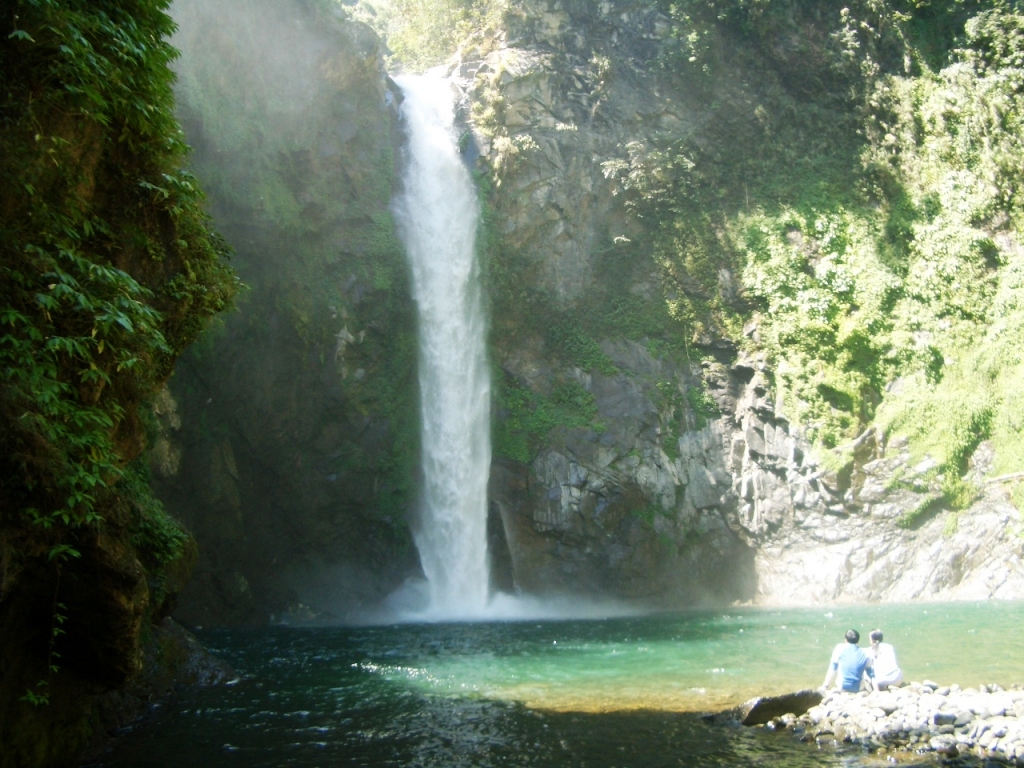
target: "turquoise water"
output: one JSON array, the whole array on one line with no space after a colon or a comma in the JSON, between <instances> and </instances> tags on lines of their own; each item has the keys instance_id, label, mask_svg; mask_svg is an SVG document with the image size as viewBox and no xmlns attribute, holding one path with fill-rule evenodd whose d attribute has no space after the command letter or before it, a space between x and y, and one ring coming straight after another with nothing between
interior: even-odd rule
<instances>
[{"instance_id":1,"label":"turquoise water","mask_svg":"<svg viewBox=\"0 0 1024 768\"><path fill-rule=\"evenodd\" d=\"M724 708L754 696L819 685L832 647L852 625L863 633L879 625L896 648L907 679L969 684L1024 682L1024 657L1019 651L1019 629L1024 619L1023 603L851 607L791 610L738 609L601 620L419 625L359 628L282 628L204 632L201 638L244 676L235 686L186 692L144 722L94 765L121 766L603 766L827 766L876 764L858 751L819 750L780 734L710 725L696 713Z\"/></svg>"}]
</instances>

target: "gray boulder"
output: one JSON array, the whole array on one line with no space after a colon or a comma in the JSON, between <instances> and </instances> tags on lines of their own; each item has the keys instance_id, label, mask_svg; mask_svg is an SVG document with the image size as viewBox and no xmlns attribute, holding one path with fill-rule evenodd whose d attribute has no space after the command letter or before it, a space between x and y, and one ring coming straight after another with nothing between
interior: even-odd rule
<instances>
[{"instance_id":1,"label":"gray boulder","mask_svg":"<svg viewBox=\"0 0 1024 768\"><path fill-rule=\"evenodd\" d=\"M822 702L823 697L820 691L809 689L806 689L792 693L769 697L757 697L746 702L740 709L740 721L742 725L750 726L763 724L789 713L796 715L801 715Z\"/></svg>"}]
</instances>

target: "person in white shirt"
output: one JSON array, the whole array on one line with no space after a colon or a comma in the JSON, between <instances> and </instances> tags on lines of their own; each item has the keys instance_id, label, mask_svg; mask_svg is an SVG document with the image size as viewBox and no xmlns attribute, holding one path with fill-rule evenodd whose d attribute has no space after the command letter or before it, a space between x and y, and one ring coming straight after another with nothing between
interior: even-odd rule
<instances>
[{"instance_id":1,"label":"person in white shirt","mask_svg":"<svg viewBox=\"0 0 1024 768\"><path fill-rule=\"evenodd\" d=\"M902 681L902 672L898 665L894 648L891 644L883 642L883 634L881 630L875 629L870 632L871 645L868 651L873 661L874 676L873 680L876 690L883 691L890 686L898 686Z\"/></svg>"}]
</instances>

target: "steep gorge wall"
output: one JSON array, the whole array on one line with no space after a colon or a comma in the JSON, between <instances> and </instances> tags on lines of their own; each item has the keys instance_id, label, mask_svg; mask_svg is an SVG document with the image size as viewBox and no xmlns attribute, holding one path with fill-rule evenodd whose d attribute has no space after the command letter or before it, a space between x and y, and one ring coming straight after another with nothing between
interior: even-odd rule
<instances>
[{"instance_id":1,"label":"steep gorge wall","mask_svg":"<svg viewBox=\"0 0 1024 768\"><path fill-rule=\"evenodd\" d=\"M342 618L349 609L377 601L418 566L407 523L416 474L415 329L405 263L390 214L397 127L396 94L387 83L379 40L367 26L346 22L331 5L301 2L216 3L178 0L172 10L180 29L173 41L182 51L177 88L179 113L194 152L193 167L208 189L215 222L234 249L233 263L247 287L237 311L181 362L165 400L162 441L153 455L156 485L168 507L193 530L201 545L197 569L175 615L192 624L262 623L274 618Z\"/></svg>"}]
</instances>

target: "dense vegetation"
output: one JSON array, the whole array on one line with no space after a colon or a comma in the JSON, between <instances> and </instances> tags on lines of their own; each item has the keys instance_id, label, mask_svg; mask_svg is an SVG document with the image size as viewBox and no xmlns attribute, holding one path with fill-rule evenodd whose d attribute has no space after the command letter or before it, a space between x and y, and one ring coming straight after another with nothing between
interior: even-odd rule
<instances>
[{"instance_id":1,"label":"dense vegetation","mask_svg":"<svg viewBox=\"0 0 1024 768\"><path fill-rule=\"evenodd\" d=\"M509 8L509 0L357 0L352 11L353 17L374 27L387 42L391 52L393 65L413 71L420 71L443 62L469 37L494 34L501 28L504 12Z\"/></svg>"},{"instance_id":2,"label":"dense vegetation","mask_svg":"<svg viewBox=\"0 0 1024 768\"><path fill-rule=\"evenodd\" d=\"M92 588L76 570L102 580L100 563L141 561L150 582L140 598L152 616L163 611L168 567L189 557L188 536L151 495L142 463L136 460L146 445L147 402L167 379L180 352L200 334L210 317L230 306L236 287L224 243L210 228L198 183L182 168L187 149L173 114L169 0L20 0L5 4L0 41L0 179L0 433L4 447L0 462L0 625L5 669L0 701L4 711L5 758L19 760L22 740L32 741L34 731L8 701L26 691L9 689L43 668L43 679L26 694L28 702L47 703L54 671L75 665L57 658L88 659L59 639L65 629L80 642L88 634L81 621L95 606L74 603L74 593ZM127 661L110 658L85 672L102 678L106 666L123 668L108 677L112 683L136 662L130 652ZM81 736L74 727L67 727L67 743ZM125 638L127 649L139 640L135 635Z\"/></svg>"},{"instance_id":3,"label":"dense vegetation","mask_svg":"<svg viewBox=\"0 0 1024 768\"><path fill-rule=\"evenodd\" d=\"M208 317L227 308L234 292L234 279L224 260L226 245L210 231L196 182L181 166L187 149L174 118L169 63L175 52L165 40L173 28L163 2L72 3L24 0L7 19L0 60L5 76L0 131L2 174L0 234L4 385L0 410L6 446L1 505L4 525L33 524L40 530L100 524L128 462L141 450L138 408L169 376L176 356L197 337Z\"/></svg>"},{"instance_id":4,"label":"dense vegetation","mask_svg":"<svg viewBox=\"0 0 1024 768\"><path fill-rule=\"evenodd\" d=\"M726 231L724 241L695 234L693 208L662 221L657 255L670 270L694 253L716 253L715 261L738 271L760 327L742 344L751 350L765 350L775 367L775 384L788 414L825 447L841 446L872 421L911 438L914 452L935 456L949 504L964 507L974 494L961 480L970 455L984 438L994 439L997 474L1017 471L1024 465L1019 388L1020 291L1020 157L1022 17L1011 4L950 2L941 4L850 4L820 52L827 65L814 73L827 88L796 80L767 108L756 156L740 152L735 162L713 170L712 158L696 156L689 172L676 175L671 197L694 199ZM709 303L687 307L695 319L720 317L722 329L734 337L747 312L735 320L711 285ZM739 26L756 39L786 21L771 12L790 3L763 4L760 16L743 13ZM673 205L663 198L652 202L660 214ZM792 91L812 102L795 109Z\"/></svg>"}]
</instances>

